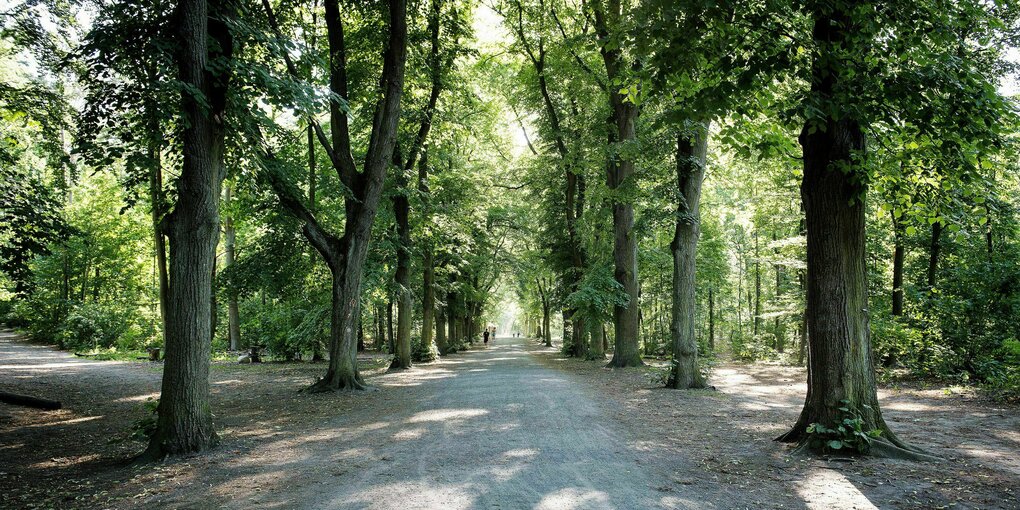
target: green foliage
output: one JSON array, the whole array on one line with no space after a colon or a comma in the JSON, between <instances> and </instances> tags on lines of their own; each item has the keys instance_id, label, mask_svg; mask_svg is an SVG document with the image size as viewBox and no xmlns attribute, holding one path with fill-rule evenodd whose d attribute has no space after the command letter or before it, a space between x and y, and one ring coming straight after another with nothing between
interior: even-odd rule
<instances>
[{"instance_id":1,"label":"green foliage","mask_svg":"<svg viewBox=\"0 0 1020 510\"><path fill-rule=\"evenodd\" d=\"M149 397L139 408L143 413L143 417L135 421L130 428L130 438L142 442L147 442L156 431L157 421L157 412L160 400Z\"/></svg>"},{"instance_id":2,"label":"green foliage","mask_svg":"<svg viewBox=\"0 0 1020 510\"><path fill-rule=\"evenodd\" d=\"M808 435L807 446L813 449L831 453L854 454L866 454L870 451L872 440L881 436L882 431L877 429L864 430L864 422L860 410L850 405L849 401L841 400L842 406L838 408L839 416L837 423L830 424L812 423L805 429Z\"/></svg>"},{"instance_id":3,"label":"green foliage","mask_svg":"<svg viewBox=\"0 0 1020 510\"><path fill-rule=\"evenodd\" d=\"M426 363L434 361L439 357L438 347L436 346L435 341L427 345L422 342L420 336L412 336L411 343L411 353L412 361L418 363Z\"/></svg>"}]
</instances>

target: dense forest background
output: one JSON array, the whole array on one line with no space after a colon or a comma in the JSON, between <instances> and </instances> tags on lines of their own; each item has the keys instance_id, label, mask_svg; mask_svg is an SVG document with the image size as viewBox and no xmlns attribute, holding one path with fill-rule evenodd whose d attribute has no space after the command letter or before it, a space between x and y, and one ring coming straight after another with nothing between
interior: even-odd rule
<instances>
[{"instance_id":1,"label":"dense forest background","mask_svg":"<svg viewBox=\"0 0 1020 510\"><path fill-rule=\"evenodd\" d=\"M684 327L693 330L701 375L709 377L714 358L805 365L809 359L807 225L801 192L805 140L825 129L811 119L858 119L864 139L843 170L865 217L866 310L873 362L881 378L914 377L977 384L1000 400L1020 397L1020 210L1016 105L1011 95L1018 8L1011 2L779 2L775 1L587 3L555 0L428 0L406 4L406 52L392 152L379 171L384 181L366 245L354 321L345 323L361 349L389 350L397 367L431 360L477 342L488 325L561 345L565 353L627 365L631 343L639 356L677 358ZM60 348L99 358L132 359L164 345L173 243L163 224L179 206L189 121L181 112L181 97L193 97L199 111L216 110L216 101L181 76L175 5L162 0L48 1L6 3L0 12L0 319ZM332 241L351 243L371 196L373 165L386 131L379 114L395 47L394 3L263 2L217 2L210 26L230 34L231 46L213 43L205 74L228 73L230 86L219 107L224 134L211 298L210 357L234 360L238 351L260 345L271 360L330 360L339 295ZM676 278L684 225L696 225L696 291L682 308ZM811 102L820 82L819 54L839 63L835 102ZM635 287L620 277L620 238L636 244ZM842 43L819 37L818 18L844 28ZM637 337L623 338L621 330L634 312ZM691 196L688 166L704 173ZM675 322L681 309L692 321Z\"/></svg>"}]
</instances>

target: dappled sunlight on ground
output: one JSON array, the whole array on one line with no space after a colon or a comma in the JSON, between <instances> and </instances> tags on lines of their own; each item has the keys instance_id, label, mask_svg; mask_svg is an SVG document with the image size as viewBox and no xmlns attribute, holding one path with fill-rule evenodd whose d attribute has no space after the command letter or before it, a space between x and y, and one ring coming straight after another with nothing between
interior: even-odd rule
<instances>
[{"instance_id":1,"label":"dappled sunlight on ground","mask_svg":"<svg viewBox=\"0 0 1020 510\"><path fill-rule=\"evenodd\" d=\"M590 489L565 488L543 497L541 501L535 507L536 510L571 510L581 508L589 508L609 505L609 496L604 492L598 490Z\"/></svg>"},{"instance_id":2,"label":"dappled sunlight on ground","mask_svg":"<svg viewBox=\"0 0 1020 510\"><path fill-rule=\"evenodd\" d=\"M806 508L813 510L826 510L834 508L850 508L858 510L877 510L876 506L863 494L840 472L830 469L817 469L808 473L804 479L795 483L797 492L804 501Z\"/></svg>"},{"instance_id":3,"label":"dappled sunlight on ground","mask_svg":"<svg viewBox=\"0 0 1020 510\"><path fill-rule=\"evenodd\" d=\"M326 370L324 363L215 364L211 373L212 404L222 445L208 454L130 469L117 464L145 446L125 439L131 423L144 416L141 403L158 394L159 372L147 363L91 362L33 345L23 367L54 364L54 368L0 371L0 387L26 388L42 396L57 393L68 408L54 413L35 413L0 406L0 472L19 474L0 476L0 491L39 499L51 492L29 489L28 479L46 482L38 487L70 487L87 496L113 486L113 494L99 495L87 507L136 508L218 508L485 509L506 508L605 509L686 508L910 508L944 506L969 486L962 508L993 508L1011 499L1001 489L1017 479L1020 420L1015 410L993 408L951 391L886 389L880 394L890 425L907 440L922 443L952 460L936 469L907 463L865 460L843 463L787 457L787 447L770 441L794 421L804 400L804 370L779 366L720 365L709 379L719 390L675 391L658 388L645 369L609 370L602 363L572 360L526 339L498 339L495 345L481 346L406 370L386 371L388 356L369 353L358 355L372 392L296 393ZM0 363L19 364L2 353L22 351L0 341ZM48 454L41 448L56 440L67 454ZM30 387L19 376L31 376Z\"/></svg>"}]
</instances>

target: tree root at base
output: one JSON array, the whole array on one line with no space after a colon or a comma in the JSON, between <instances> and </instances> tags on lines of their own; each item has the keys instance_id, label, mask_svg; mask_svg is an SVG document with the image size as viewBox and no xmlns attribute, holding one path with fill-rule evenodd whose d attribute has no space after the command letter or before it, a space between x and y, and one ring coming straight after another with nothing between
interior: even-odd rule
<instances>
[{"instance_id":1,"label":"tree root at base","mask_svg":"<svg viewBox=\"0 0 1020 510\"><path fill-rule=\"evenodd\" d=\"M315 383L305 388L298 391L300 392L313 394L322 393L326 393L342 391L373 391L375 388L365 383L362 377L358 376L354 378L346 378L336 382L335 384L331 383L328 378L321 378Z\"/></svg>"},{"instance_id":2,"label":"tree root at base","mask_svg":"<svg viewBox=\"0 0 1020 510\"><path fill-rule=\"evenodd\" d=\"M845 456L863 456L920 462L937 462L945 460L920 449L902 442L894 435L887 430L882 433L889 435L871 439L869 452L865 454L849 454ZM820 454L819 450L810 448L810 437L803 428L795 428L773 439L778 442L797 443L795 447L790 451L790 455L816 456Z\"/></svg>"}]
</instances>

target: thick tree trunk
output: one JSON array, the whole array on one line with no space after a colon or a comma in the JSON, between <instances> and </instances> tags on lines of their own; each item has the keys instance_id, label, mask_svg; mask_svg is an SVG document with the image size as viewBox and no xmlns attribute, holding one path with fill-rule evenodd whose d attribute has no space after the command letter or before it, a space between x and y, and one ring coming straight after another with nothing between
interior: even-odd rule
<instances>
[{"instance_id":1,"label":"thick tree trunk","mask_svg":"<svg viewBox=\"0 0 1020 510\"><path fill-rule=\"evenodd\" d=\"M609 367L627 367L643 365L640 354L639 288L637 258L637 240L634 231L634 209L632 203L615 198L612 205L614 241L613 257L614 261L614 276L628 298L628 303L614 307L615 350ZM608 0L605 6L600 1L592 4L600 50L610 83L623 78L626 65L623 51L618 42L623 23L621 2L617 0ZM636 142L636 123L639 113L639 107L622 95L619 86L608 87L609 105L612 113L608 130L610 147L625 146ZM607 183L609 190L626 195L626 190L636 186L634 175L635 163L632 156L626 156L610 151L607 167Z\"/></svg>"},{"instance_id":2,"label":"thick tree trunk","mask_svg":"<svg viewBox=\"0 0 1020 510\"><path fill-rule=\"evenodd\" d=\"M601 360L605 358L605 342L606 340L604 327L600 324L593 324L588 327L590 339L589 358L595 360Z\"/></svg>"},{"instance_id":3,"label":"thick tree trunk","mask_svg":"<svg viewBox=\"0 0 1020 510\"><path fill-rule=\"evenodd\" d=\"M226 9L211 13L206 0L180 0L176 12L179 46L176 57L181 82L204 94L202 100L187 91L181 95L182 131L182 172L177 180L178 198L176 207L162 225L170 240L169 280L164 370L156 427L143 458L153 459L205 450L216 443L209 398L210 308L214 256L219 236L219 210L220 186L223 178L224 130L222 119L225 108L229 71L210 71L208 63L214 58L231 56L233 47L230 32L225 21L233 17Z\"/></svg>"},{"instance_id":4,"label":"thick tree trunk","mask_svg":"<svg viewBox=\"0 0 1020 510\"><path fill-rule=\"evenodd\" d=\"M366 385L358 370L356 354L357 350L356 328L360 311L360 282L348 276L346 270L337 260L327 261L331 271L331 312L329 366L327 374L307 390L315 392L344 389L350 390L365 389ZM348 296L355 296L352 300Z\"/></svg>"},{"instance_id":5,"label":"thick tree trunk","mask_svg":"<svg viewBox=\"0 0 1020 510\"><path fill-rule=\"evenodd\" d=\"M680 198L677 208L677 217L671 249L673 256L672 317L670 330L672 343L672 368L666 386L673 389L704 388L705 382L698 367L698 345L695 333L696 287L696 253L700 230L700 197L706 162L708 138L708 122L698 126L695 133L678 135L676 157L677 181Z\"/></svg>"},{"instance_id":6,"label":"thick tree trunk","mask_svg":"<svg viewBox=\"0 0 1020 510\"><path fill-rule=\"evenodd\" d=\"M232 291L228 291L228 327L229 349L235 351L240 349L239 307L236 293ZM227 216L224 222L225 254L225 268L229 268L235 263L236 251L235 245L236 237L236 231L234 227L232 216ZM232 199L232 189L228 186L225 191L225 203L229 205Z\"/></svg>"},{"instance_id":7,"label":"thick tree trunk","mask_svg":"<svg viewBox=\"0 0 1020 510\"><path fill-rule=\"evenodd\" d=\"M851 116L826 120L822 128L807 122L799 136L805 158L801 194L806 216L807 238L807 313L809 338L808 387L804 408L793 429L777 439L789 442L799 442L802 449L810 446L808 426L816 422L835 429L845 417L840 407L849 407L861 417L864 430L880 430L883 436L873 441L872 453L916 458L918 454L899 441L884 422L878 401L869 330L865 236L865 187L853 173L859 170L854 158L865 151L865 137L861 127ZM815 12L813 36L822 49L813 66L812 94L827 104L842 107L834 98L839 73L833 69L840 63L824 57L837 48L844 52L850 28L850 12L837 9L833 12Z\"/></svg>"}]
</instances>

